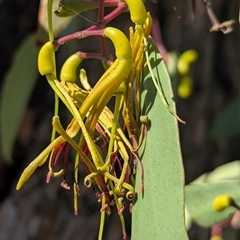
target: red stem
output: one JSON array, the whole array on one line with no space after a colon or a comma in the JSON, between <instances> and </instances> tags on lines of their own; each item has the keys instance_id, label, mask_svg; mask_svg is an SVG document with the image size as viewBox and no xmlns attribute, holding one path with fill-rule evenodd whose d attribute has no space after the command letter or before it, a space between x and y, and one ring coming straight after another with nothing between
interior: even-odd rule
<instances>
[{"instance_id":1,"label":"red stem","mask_svg":"<svg viewBox=\"0 0 240 240\"><path fill-rule=\"evenodd\" d=\"M76 32L72 34L65 36L54 41L53 42L54 48L57 49L58 49L59 46L64 44L65 43L74 39L79 39L90 36L103 36L103 30L99 30L99 25L94 25L90 27L89 28L82 31ZM127 10L127 6L125 3L121 2L120 1L117 8L113 10L113 11L103 18L102 24L105 25L111 21L123 12Z\"/></svg>"},{"instance_id":2,"label":"red stem","mask_svg":"<svg viewBox=\"0 0 240 240\"><path fill-rule=\"evenodd\" d=\"M152 36L157 45L158 48L161 54L164 61L165 62L167 61L168 57L168 52L163 42L161 31L160 25L158 19L155 17L153 17L152 32Z\"/></svg>"},{"instance_id":3,"label":"red stem","mask_svg":"<svg viewBox=\"0 0 240 240\"><path fill-rule=\"evenodd\" d=\"M104 0L99 0L98 15L98 21L99 25L102 25L104 20ZM100 36L100 40L101 52L102 56L106 59L109 59L107 58L108 54L107 51L106 42L105 38L102 36Z\"/></svg>"},{"instance_id":4,"label":"red stem","mask_svg":"<svg viewBox=\"0 0 240 240\"><path fill-rule=\"evenodd\" d=\"M64 175L66 175L67 171L68 162L69 158L70 146L71 146L68 142L65 149L64 162Z\"/></svg>"},{"instance_id":5,"label":"red stem","mask_svg":"<svg viewBox=\"0 0 240 240\"><path fill-rule=\"evenodd\" d=\"M63 37L54 41L53 40L53 45L56 50L60 45L62 45L67 42L74 39L80 39L91 36L99 36L104 35L104 29L96 30L90 29L92 30L87 29L87 30L80 31Z\"/></svg>"},{"instance_id":6,"label":"red stem","mask_svg":"<svg viewBox=\"0 0 240 240\"><path fill-rule=\"evenodd\" d=\"M223 221L223 222L218 223L212 226L211 230L211 234L212 238L214 236L222 236L222 232L224 228L226 228L230 223L232 218L233 217L229 218L228 219Z\"/></svg>"},{"instance_id":7,"label":"red stem","mask_svg":"<svg viewBox=\"0 0 240 240\"><path fill-rule=\"evenodd\" d=\"M99 0L98 9L98 22L101 26L102 24L102 23L104 16L104 0Z\"/></svg>"}]
</instances>

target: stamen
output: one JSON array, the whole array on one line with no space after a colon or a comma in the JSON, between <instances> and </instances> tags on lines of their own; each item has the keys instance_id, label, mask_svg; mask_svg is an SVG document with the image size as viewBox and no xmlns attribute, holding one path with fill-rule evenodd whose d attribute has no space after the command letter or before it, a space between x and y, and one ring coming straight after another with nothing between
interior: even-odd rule
<instances>
[{"instance_id":1,"label":"stamen","mask_svg":"<svg viewBox=\"0 0 240 240\"><path fill-rule=\"evenodd\" d=\"M60 185L62 185L60 186L67 190L70 190L70 187L66 181L67 180L63 180Z\"/></svg>"}]
</instances>

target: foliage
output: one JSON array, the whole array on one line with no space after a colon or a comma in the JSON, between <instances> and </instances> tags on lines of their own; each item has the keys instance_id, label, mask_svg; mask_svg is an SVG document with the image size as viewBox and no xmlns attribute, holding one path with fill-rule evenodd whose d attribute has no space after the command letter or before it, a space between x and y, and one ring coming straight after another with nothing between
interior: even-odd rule
<instances>
[{"instance_id":1,"label":"foliage","mask_svg":"<svg viewBox=\"0 0 240 240\"><path fill-rule=\"evenodd\" d=\"M212 128L210 132L210 136L214 139L224 138L228 138L232 136L236 136L240 134L240 123L239 125L240 119L239 109L240 103L240 97L236 99L231 103L225 109L215 120L213 124Z\"/></svg>"},{"instance_id":2,"label":"foliage","mask_svg":"<svg viewBox=\"0 0 240 240\"><path fill-rule=\"evenodd\" d=\"M185 187L186 209L186 217L187 229L190 229L191 223L193 221L203 227L211 227L228 219L231 219L237 212L236 208L231 205L225 209L222 209L222 211L218 212L213 208L213 202L217 197L222 195L231 196L237 204L240 204L239 185L240 172L239 169L240 165L240 161L238 160L223 165L217 168L212 172L203 174Z\"/></svg>"},{"instance_id":3,"label":"foliage","mask_svg":"<svg viewBox=\"0 0 240 240\"><path fill-rule=\"evenodd\" d=\"M174 239L174 236L178 236L178 239L188 239L185 230L183 214L184 208L184 193L183 189L184 181L184 176L179 142L177 122L168 111L161 102L157 94L156 88L151 79L152 77L146 63L143 69L144 80L143 78L142 107L143 113L148 115L150 122L145 145L141 150L141 154L144 167L144 191L142 195L138 195L138 198L134 206L132 226L132 235L133 239ZM163 91L166 99L170 104L173 109L175 108L173 98L170 79L163 61L153 41L149 40L147 47L149 55L149 58L154 75L157 80L159 85ZM140 180L140 174L138 170L138 177L137 184Z\"/></svg>"},{"instance_id":4,"label":"foliage","mask_svg":"<svg viewBox=\"0 0 240 240\"><path fill-rule=\"evenodd\" d=\"M5 83L3 87L0 101L1 107L0 123L1 141L1 145L3 153L8 161L12 163L12 156L11 154L13 149L14 141L24 113L24 110L31 95L32 90L34 86L38 75L37 70L37 50L35 46L35 35L33 34L27 37L16 52L12 65L5 77Z\"/></svg>"}]
</instances>

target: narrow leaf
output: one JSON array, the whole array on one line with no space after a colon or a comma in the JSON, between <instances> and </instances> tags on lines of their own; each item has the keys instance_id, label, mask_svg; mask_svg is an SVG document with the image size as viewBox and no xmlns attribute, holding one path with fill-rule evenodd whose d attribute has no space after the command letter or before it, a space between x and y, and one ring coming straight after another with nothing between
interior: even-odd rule
<instances>
[{"instance_id":1,"label":"narrow leaf","mask_svg":"<svg viewBox=\"0 0 240 240\"><path fill-rule=\"evenodd\" d=\"M186 206L193 220L199 225L203 227L210 227L217 223L222 221L233 215L236 209L232 207L230 207L221 212L217 212L213 210L212 204L215 198L220 195L228 195L232 197L238 205L240 202L239 188L240 184L239 179L235 180L230 180L219 182L215 182L199 184L189 184L185 189L186 202Z\"/></svg>"},{"instance_id":2,"label":"narrow leaf","mask_svg":"<svg viewBox=\"0 0 240 240\"><path fill-rule=\"evenodd\" d=\"M132 224L132 240L159 239L188 239L185 229L184 218L184 176L178 131L178 127L176 119L169 111L163 103L157 92L152 80L147 64L145 63L143 71L142 94L142 114L147 115L150 119L151 123L148 130L145 145L142 149L142 155L141 157L144 168L144 187L143 192L139 195L133 209ZM173 101L173 97L170 79L164 63L158 50L152 39L149 38L147 47L149 52L149 58L154 75L166 98L166 100L175 112L175 105ZM137 173L137 181L136 186L139 186L140 173L138 168Z\"/></svg>"},{"instance_id":3,"label":"narrow leaf","mask_svg":"<svg viewBox=\"0 0 240 240\"><path fill-rule=\"evenodd\" d=\"M211 194L215 194L211 192L213 188L206 185L216 183L218 184L213 186L217 187L218 185L222 190L222 186L217 183L229 180L240 180L240 161L236 160L225 164L218 167L211 172L202 175L196 179L186 186L186 194L185 198L187 205L185 210L186 228L190 229L193 216L195 221L199 224L203 226L207 226L215 221L216 218L215 215L219 216L221 220L229 216L228 214L217 214L215 211L213 216L209 220L209 214L213 213L213 208L208 206L210 206L207 198L203 197L199 197L199 194L195 194L194 190L199 191L198 188L204 188L201 184L205 184L205 192L209 191ZM200 211L204 211L204 215L199 218L198 211L200 205ZM190 191L188 186L194 186L192 191L192 187L190 187ZM235 212L233 210L230 215ZM212 195L212 199L215 196Z\"/></svg>"},{"instance_id":4,"label":"narrow leaf","mask_svg":"<svg viewBox=\"0 0 240 240\"><path fill-rule=\"evenodd\" d=\"M231 103L216 119L210 132L210 136L215 139L218 138L224 138L239 135L240 133L240 97L239 97Z\"/></svg>"},{"instance_id":5,"label":"narrow leaf","mask_svg":"<svg viewBox=\"0 0 240 240\"><path fill-rule=\"evenodd\" d=\"M229 163L227 163L218 167L211 172L207 173L204 174L199 177L190 183L193 184L198 184L211 182L216 181L231 180L235 180L240 179L240 160L236 160Z\"/></svg>"},{"instance_id":6,"label":"narrow leaf","mask_svg":"<svg viewBox=\"0 0 240 240\"><path fill-rule=\"evenodd\" d=\"M25 109L33 88L38 75L37 64L37 57L38 51L35 45L35 33L27 37L19 47L17 51L13 60L11 68L8 71L4 80L4 85L1 90L0 113L1 111L0 120L1 146L3 151L3 155L6 157L9 162L11 162L11 156L14 143L16 135L24 113Z\"/></svg>"},{"instance_id":7,"label":"narrow leaf","mask_svg":"<svg viewBox=\"0 0 240 240\"><path fill-rule=\"evenodd\" d=\"M40 26L47 32L48 32L48 18L46 9L47 9L48 0L41 0L39 10L38 21ZM72 16L68 18L60 18L53 14L53 19L54 31L54 35L57 35L68 26L71 22L74 16ZM53 1L53 11L57 10L59 6L59 1Z\"/></svg>"}]
</instances>

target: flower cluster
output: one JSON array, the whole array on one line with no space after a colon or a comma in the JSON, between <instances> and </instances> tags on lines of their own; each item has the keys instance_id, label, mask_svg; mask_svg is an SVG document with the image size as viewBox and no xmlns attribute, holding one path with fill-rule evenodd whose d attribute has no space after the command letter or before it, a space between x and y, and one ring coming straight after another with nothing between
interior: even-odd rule
<instances>
[{"instance_id":1,"label":"flower cluster","mask_svg":"<svg viewBox=\"0 0 240 240\"><path fill-rule=\"evenodd\" d=\"M141 162L137 154L146 133L146 118L141 122L140 99L140 83L144 52L144 44L150 33L152 21L150 16L141 0L109 0L69 2L60 2L59 9L54 12L60 17L65 17L88 10L98 8L98 23L89 28L54 40L52 24L52 0L48 0L49 41L40 50L38 60L39 73L45 75L49 84L56 94L55 114L52 120L53 130L52 141L28 166L22 174L17 185L19 190L37 168L45 163L49 158L48 171L46 181L48 182L55 177L63 177L61 186L66 189L70 189L67 179L70 147L76 151L74 167L74 183L72 188L74 193L74 212L78 214L77 198L80 193L79 182L79 167L82 163L87 171L83 182L86 187L94 187L98 201L102 203L101 210L101 219L104 219L105 213L110 214L112 206L116 206L122 226L123 238L126 238L124 219L122 213L125 207L124 200L130 201L130 212L135 193L135 178L136 164L138 163L142 172L142 181L139 191L143 188L143 171ZM62 66L60 77L56 73L55 52L65 43L74 39L79 39L92 36L99 36L101 43L101 53L77 52L68 58ZM104 73L92 88L88 82L86 73L82 68L80 75L81 87L76 83L77 75L77 69L83 60L89 58L101 59L105 69ZM111 27L103 27L110 21L126 10L129 10L131 19L135 26L129 28L129 38L119 29ZM58 97L63 102L72 115L72 119L65 130L58 115ZM115 49L116 60L112 61L106 46L106 38L111 40ZM111 98L115 98L115 104L113 112L107 106ZM104 16L104 7L115 7L108 15ZM102 238L104 222L100 222L99 239ZM60 163L60 155L64 155L64 162ZM56 164L63 166L60 170L56 170ZM60 135L55 138L55 131Z\"/></svg>"}]
</instances>

